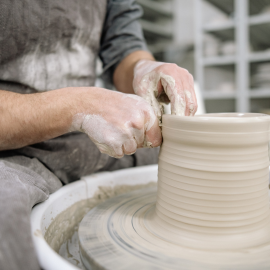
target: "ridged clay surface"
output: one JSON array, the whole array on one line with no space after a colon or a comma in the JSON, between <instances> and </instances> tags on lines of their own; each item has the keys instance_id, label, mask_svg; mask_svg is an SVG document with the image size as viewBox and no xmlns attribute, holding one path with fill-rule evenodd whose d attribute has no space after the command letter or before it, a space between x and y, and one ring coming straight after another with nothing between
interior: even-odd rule
<instances>
[{"instance_id":1,"label":"ridged clay surface","mask_svg":"<svg viewBox=\"0 0 270 270\"><path fill-rule=\"evenodd\" d=\"M153 189L126 194L108 201L90 211L82 221L79 230L82 257L86 265L91 262L99 269L118 269L185 269L218 269L254 269L270 269L270 217L268 187L269 167L268 146L270 127L270 117L259 114L210 114L192 117L183 117L171 115L164 115L162 121L163 144L160 150L157 194Z\"/></svg>"}]
</instances>

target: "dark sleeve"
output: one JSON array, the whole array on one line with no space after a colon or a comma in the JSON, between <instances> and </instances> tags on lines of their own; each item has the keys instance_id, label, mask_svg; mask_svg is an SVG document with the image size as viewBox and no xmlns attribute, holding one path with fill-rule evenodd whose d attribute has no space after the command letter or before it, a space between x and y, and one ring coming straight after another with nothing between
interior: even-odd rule
<instances>
[{"instance_id":1,"label":"dark sleeve","mask_svg":"<svg viewBox=\"0 0 270 270\"><path fill-rule=\"evenodd\" d=\"M142 11L141 7L137 4L135 0L108 0L107 7L107 12L103 28L103 34L102 32L100 51L99 55L101 60L103 63L103 69L104 67L103 75L112 82L112 76L115 69L120 62L124 58L129 54L135 51L140 50L147 50L147 48L143 35L141 26L138 20L142 15Z\"/></svg>"}]
</instances>

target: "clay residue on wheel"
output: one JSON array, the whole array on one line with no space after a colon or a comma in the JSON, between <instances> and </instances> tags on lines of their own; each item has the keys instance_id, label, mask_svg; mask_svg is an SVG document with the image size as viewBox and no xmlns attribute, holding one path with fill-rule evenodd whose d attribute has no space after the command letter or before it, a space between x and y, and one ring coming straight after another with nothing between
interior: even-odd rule
<instances>
[{"instance_id":1,"label":"clay residue on wheel","mask_svg":"<svg viewBox=\"0 0 270 270\"><path fill-rule=\"evenodd\" d=\"M93 208L100 203L110 198L135 190L149 187L157 185L153 181L148 184L144 185L136 185L132 186L128 185L124 185L112 187L108 186L100 186L92 198L78 202L73 205L58 215L52 222L46 231L44 237L45 239L52 249L58 253L64 258L81 269L85 269L82 263L80 258L79 249L78 230L79 224L85 215L87 213Z\"/></svg>"}]
</instances>

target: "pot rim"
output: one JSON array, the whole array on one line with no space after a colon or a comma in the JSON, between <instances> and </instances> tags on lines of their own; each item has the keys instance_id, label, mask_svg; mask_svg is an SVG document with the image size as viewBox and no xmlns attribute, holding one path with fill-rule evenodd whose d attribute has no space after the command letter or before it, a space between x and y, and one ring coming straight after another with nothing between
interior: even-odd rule
<instances>
[{"instance_id":1,"label":"pot rim","mask_svg":"<svg viewBox=\"0 0 270 270\"><path fill-rule=\"evenodd\" d=\"M171 119L179 119L180 121L187 122L196 122L200 123L204 122L217 123L244 123L265 122L269 122L270 125L270 115L258 113L208 113L206 114L196 115L193 117L182 116L166 114L162 116L162 120Z\"/></svg>"}]
</instances>

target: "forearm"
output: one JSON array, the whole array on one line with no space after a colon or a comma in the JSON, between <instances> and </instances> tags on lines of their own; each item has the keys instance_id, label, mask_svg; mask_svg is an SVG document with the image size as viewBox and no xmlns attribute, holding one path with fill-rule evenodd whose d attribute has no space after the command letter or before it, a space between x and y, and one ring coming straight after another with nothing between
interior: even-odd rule
<instances>
[{"instance_id":1,"label":"forearm","mask_svg":"<svg viewBox=\"0 0 270 270\"><path fill-rule=\"evenodd\" d=\"M136 51L132 53L131 53L120 62L115 71L113 77L114 84L116 88L120 91L124 93L134 93L134 92L132 84L133 80L134 68L138 61L145 59L146 60L150 60L154 61L155 60L153 56L149 52L145 51Z\"/></svg>"},{"instance_id":2,"label":"forearm","mask_svg":"<svg viewBox=\"0 0 270 270\"><path fill-rule=\"evenodd\" d=\"M133 154L137 148L145 145L158 146L161 142L161 134L157 119L151 106L143 99L137 96L123 94L118 92L96 87L79 87L77 88L65 88L38 94L27 94L23 95L0 90L0 150L14 149L40 142L59 136L70 131L80 131L86 133L89 137L96 145L101 152L119 158L126 154Z\"/></svg>"},{"instance_id":3,"label":"forearm","mask_svg":"<svg viewBox=\"0 0 270 270\"><path fill-rule=\"evenodd\" d=\"M14 149L46 140L59 136L67 132L72 122L73 116L76 112L78 100L78 94L71 88L66 88L48 92L33 94L19 94L0 90L0 150Z\"/></svg>"}]
</instances>

